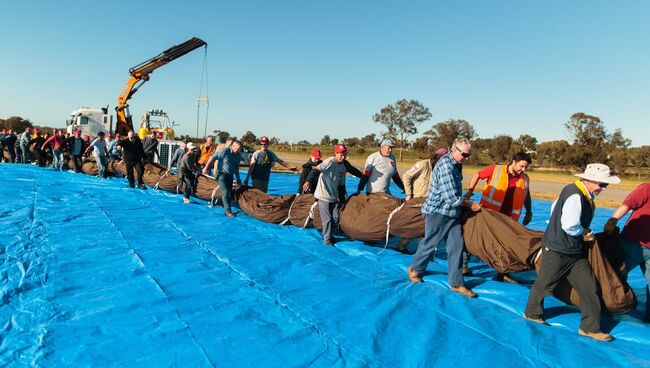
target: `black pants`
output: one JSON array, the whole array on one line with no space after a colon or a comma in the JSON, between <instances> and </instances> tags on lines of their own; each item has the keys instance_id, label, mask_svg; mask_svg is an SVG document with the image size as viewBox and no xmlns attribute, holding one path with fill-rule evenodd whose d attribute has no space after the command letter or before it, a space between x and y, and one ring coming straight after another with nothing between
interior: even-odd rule
<instances>
[{"instance_id":1,"label":"black pants","mask_svg":"<svg viewBox=\"0 0 650 368\"><path fill-rule=\"evenodd\" d=\"M7 147L8 150L10 155L10 161L11 163L15 163L16 161L16 154L15 150L13 146Z\"/></svg>"},{"instance_id":2,"label":"black pants","mask_svg":"<svg viewBox=\"0 0 650 368\"><path fill-rule=\"evenodd\" d=\"M74 163L75 171L77 172L81 172L82 170L82 156L80 155L72 155L72 159Z\"/></svg>"},{"instance_id":3,"label":"black pants","mask_svg":"<svg viewBox=\"0 0 650 368\"><path fill-rule=\"evenodd\" d=\"M552 292L559 283L566 278L570 284L577 292L580 299L580 308L582 316L580 327L583 331L590 332L600 331L601 302L598 293L597 284L585 255L568 255L555 252L544 248L544 257L537 277L530 292L525 312L528 317L539 318L543 316L543 299Z\"/></svg>"},{"instance_id":4,"label":"black pants","mask_svg":"<svg viewBox=\"0 0 650 368\"><path fill-rule=\"evenodd\" d=\"M192 191L192 189L196 180L196 175L193 174L195 173L189 172L184 172L182 175L185 185L184 194L184 198L185 198L189 199Z\"/></svg>"},{"instance_id":5,"label":"black pants","mask_svg":"<svg viewBox=\"0 0 650 368\"><path fill-rule=\"evenodd\" d=\"M39 167L44 167L45 165L45 161L46 155L45 157L45 152L35 148L33 153L37 162Z\"/></svg>"},{"instance_id":6,"label":"black pants","mask_svg":"<svg viewBox=\"0 0 650 368\"><path fill-rule=\"evenodd\" d=\"M140 187L144 185L143 180L143 172L144 170L142 161L125 161L128 182L130 187L134 187L135 182L134 177L134 168L137 173L138 185Z\"/></svg>"}]
</instances>

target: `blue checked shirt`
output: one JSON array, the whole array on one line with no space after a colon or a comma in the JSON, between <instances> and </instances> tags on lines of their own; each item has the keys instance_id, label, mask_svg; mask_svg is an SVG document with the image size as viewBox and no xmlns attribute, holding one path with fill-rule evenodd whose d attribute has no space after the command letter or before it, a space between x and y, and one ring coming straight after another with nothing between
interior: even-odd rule
<instances>
[{"instance_id":1,"label":"blue checked shirt","mask_svg":"<svg viewBox=\"0 0 650 368\"><path fill-rule=\"evenodd\" d=\"M433 169L432 178L428 191L427 197L422 207L421 212L427 214L435 213L450 217L459 218L462 212L461 206L463 202L462 189L462 174L456 166L457 163L450 152L448 154L442 157Z\"/></svg>"}]
</instances>

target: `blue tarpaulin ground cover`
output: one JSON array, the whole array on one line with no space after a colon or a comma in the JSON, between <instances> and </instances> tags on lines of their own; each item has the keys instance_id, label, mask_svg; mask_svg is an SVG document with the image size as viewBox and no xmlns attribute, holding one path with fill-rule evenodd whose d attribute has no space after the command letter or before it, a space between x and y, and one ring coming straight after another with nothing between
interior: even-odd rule
<instances>
[{"instance_id":1,"label":"blue tarpaulin ground cover","mask_svg":"<svg viewBox=\"0 0 650 368\"><path fill-rule=\"evenodd\" d=\"M476 275L465 280L480 296L473 300L448 291L443 248L421 284L410 284L404 271L412 256L346 239L331 247L323 246L317 230L263 223L240 212L235 219L226 218L220 208L208 208L202 200L184 206L180 196L161 191L129 189L124 179L111 178L104 180L82 174L62 173L29 165L0 165L0 366L129 366L400 367L443 366L548 367L581 365L593 367L650 366L650 327L639 319L645 304L644 280L637 267L630 275L630 282L639 298L639 307L631 314L606 318L604 326L617 340L603 344L578 335L580 311L549 296L545 303L549 327L531 323L521 318L534 272L514 275L525 282L520 285L495 282L493 271L475 260L471 265ZM270 194L293 193L297 186L297 175L272 174ZM532 229L544 229L550 210L550 202L534 200ZM592 228L599 232L612 210L598 209ZM348 179L353 188L357 179Z\"/></svg>"}]
</instances>

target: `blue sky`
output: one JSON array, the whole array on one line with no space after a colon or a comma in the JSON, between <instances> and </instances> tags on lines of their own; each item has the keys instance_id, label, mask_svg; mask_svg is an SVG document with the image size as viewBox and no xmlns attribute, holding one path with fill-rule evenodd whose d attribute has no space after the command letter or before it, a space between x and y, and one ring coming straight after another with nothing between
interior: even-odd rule
<instances>
[{"instance_id":1,"label":"blue sky","mask_svg":"<svg viewBox=\"0 0 650 368\"><path fill-rule=\"evenodd\" d=\"M52 2L27 0L3 3L0 39L0 117L19 115L40 124L62 126L69 113L80 106L115 106L117 97L128 77L129 68L194 35L207 41L210 103L208 130L220 129L241 136L246 130L295 142L302 139L317 141L325 134L342 138L381 132L382 127L370 118L383 107L402 98L417 99L430 109L433 118L419 127L421 132L438 122L452 118L468 120L481 136L532 134L540 141L570 138L563 125L574 112L584 112L602 117L609 132L620 127L635 146L649 144L650 87L650 2L644 1L253 1L172 2L158 1L68 1ZM204 54L198 49L155 71L129 103L136 122L146 109L164 109L180 125L178 133L195 135L198 98Z\"/></svg>"}]
</instances>

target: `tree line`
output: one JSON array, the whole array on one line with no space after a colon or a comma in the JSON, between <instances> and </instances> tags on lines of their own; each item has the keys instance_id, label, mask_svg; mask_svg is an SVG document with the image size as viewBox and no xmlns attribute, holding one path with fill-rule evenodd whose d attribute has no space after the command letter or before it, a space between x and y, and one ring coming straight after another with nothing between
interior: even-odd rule
<instances>
[{"instance_id":1,"label":"tree line","mask_svg":"<svg viewBox=\"0 0 650 368\"><path fill-rule=\"evenodd\" d=\"M320 141L312 143L307 140L295 142L282 141L276 137L269 137L271 144L289 147L293 144L300 146L331 146L341 143L360 152L366 148L378 147L382 139L391 139L399 151L400 162L404 150L412 150L425 158L440 147L450 147L455 139L463 137L470 139L475 153L469 162L476 165L507 162L513 153L522 151L530 154L534 160L535 166L565 169L583 169L589 162L599 162L607 164L620 174L641 176L642 172L650 170L650 146L631 147L631 140L623 136L622 129L616 129L611 133L606 129L605 124L599 117L581 112L573 113L564 125L572 139L540 142L535 137L525 134L515 138L504 133L490 138L479 137L474 127L468 121L461 119L451 119L436 123L422 133L421 137L410 139L417 134L419 126L431 118L429 109L416 100L401 99L394 104L388 105L372 116L373 121L383 126L385 130L380 135L370 134L361 137L335 138L325 134ZM0 119L0 128L21 132L26 128L34 125L28 120L15 116L7 119ZM252 131L248 131L239 138L244 144L257 145L258 138ZM225 131L214 131L217 142L223 141L231 135ZM199 139L181 135L180 139L189 138L193 140Z\"/></svg>"}]
</instances>

